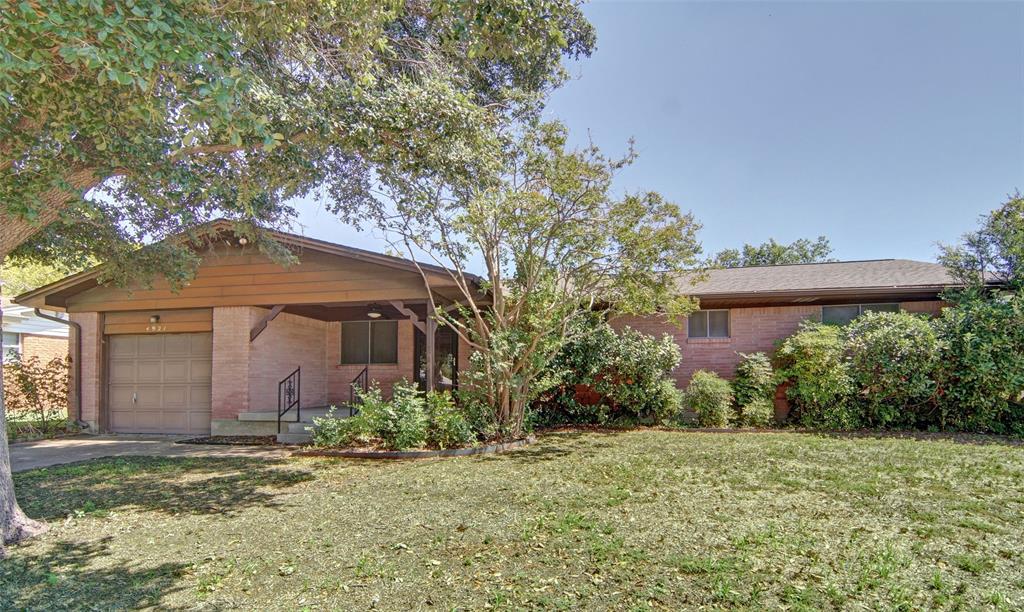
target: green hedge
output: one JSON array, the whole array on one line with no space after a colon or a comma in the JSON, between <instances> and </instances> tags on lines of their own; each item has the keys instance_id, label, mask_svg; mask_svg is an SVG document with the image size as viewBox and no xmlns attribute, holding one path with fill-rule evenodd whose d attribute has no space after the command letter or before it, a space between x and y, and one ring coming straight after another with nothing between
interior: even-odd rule
<instances>
[{"instance_id":1,"label":"green hedge","mask_svg":"<svg viewBox=\"0 0 1024 612\"><path fill-rule=\"evenodd\" d=\"M776 352L777 381L790 381L788 395L793 406L792 419L803 426L829 429L870 428L910 428L1024 435L1024 294L1020 292L990 296L968 296L933 319L906 313L868 313L843 328L810 322L803 324L798 332L781 342Z\"/></svg>"}]
</instances>

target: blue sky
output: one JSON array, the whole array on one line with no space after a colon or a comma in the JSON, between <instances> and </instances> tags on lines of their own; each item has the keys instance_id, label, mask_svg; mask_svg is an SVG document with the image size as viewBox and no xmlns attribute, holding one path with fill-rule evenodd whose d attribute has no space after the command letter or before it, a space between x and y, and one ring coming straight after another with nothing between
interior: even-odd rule
<instances>
[{"instance_id":1,"label":"blue sky","mask_svg":"<svg viewBox=\"0 0 1024 612\"><path fill-rule=\"evenodd\" d=\"M707 252L773 238L782 241L827 235L840 259L899 257L934 260L936 241L950 242L976 225L978 216L997 206L1011 190L1024 189L1024 3L824 2L692 2L597 2L584 9L598 31L598 49L593 56L569 67L574 79L555 93L545 114L566 122L580 143L590 137L608 153L622 153L629 137L635 137L640 159L619 177L622 191L655 190L694 213L704 226L700 236ZM308 202L300 204L300 221L308 235L378 250L385 246L370 233L357 234Z\"/></svg>"}]
</instances>

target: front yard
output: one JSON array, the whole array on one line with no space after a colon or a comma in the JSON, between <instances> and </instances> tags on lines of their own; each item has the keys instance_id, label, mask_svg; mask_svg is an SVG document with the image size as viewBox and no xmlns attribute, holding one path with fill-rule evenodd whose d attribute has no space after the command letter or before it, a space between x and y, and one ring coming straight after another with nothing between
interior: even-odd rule
<instances>
[{"instance_id":1,"label":"front yard","mask_svg":"<svg viewBox=\"0 0 1024 612\"><path fill-rule=\"evenodd\" d=\"M800 608L988 607L1010 609L1024 607L1024 447L890 439L856 439L796 434L721 434L640 431L625 433L560 433L543 436L534 446L504 455L410 462L312 460L115 458L15 475L25 510L50 522L51 532L0 561L0 607L47 609L107 609L120 607L340 609L579 608L793 607Z\"/></svg>"}]
</instances>

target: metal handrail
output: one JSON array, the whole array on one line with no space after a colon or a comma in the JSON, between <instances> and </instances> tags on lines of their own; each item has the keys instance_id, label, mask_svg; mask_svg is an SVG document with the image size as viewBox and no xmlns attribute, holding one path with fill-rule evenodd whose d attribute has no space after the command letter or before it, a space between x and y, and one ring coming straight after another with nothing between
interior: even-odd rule
<instances>
[{"instance_id":1,"label":"metal handrail","mask_svg":"<svg viewBox=\"0 0 1024 612\"><path fill-rule=\"evenodd\" d=\"M357 388L365 393L368 389L369 384L368 371L368 366L365 366L360 372L349 384L350 397L349 404L349 416L354 416L358 410L357 405L362 402L361 397L356 391Z\"/></svg>"},{"instance_id":2,"label":"metal handrail","mask_svg":"<svg viewBox=\"0 0 1024 612\"><path fill-rule=\"evenodd\" d=\"M293 372L279 382L278 389L278 400L277 431L281 434L281 425L282 417L294 407L296 410L296 422L301 422L301 416L300 398L301 392L301 368L297 367Z\"/></svg>"}]
</instances>

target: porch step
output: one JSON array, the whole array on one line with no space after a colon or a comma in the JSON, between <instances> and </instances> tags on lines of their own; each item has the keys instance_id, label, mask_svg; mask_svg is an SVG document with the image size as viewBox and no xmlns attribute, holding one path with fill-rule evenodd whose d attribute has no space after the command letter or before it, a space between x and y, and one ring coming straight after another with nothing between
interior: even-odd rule
<instances>
[{"instance_id":1,"label":"porch step","mask_svg":"<svg viewBox=\"0 0 1024 612\"><path fill-rule=\"evenodd\" d=\"M312 435L308 433L280 433L276 435L278 444L289 444L296 445L308 443L312 441Z\"/></svg>"},{"instance_id":2,"label":"porch step","mask_svg":"<svg viewBox=\"0 0 1024 612\"><path fill-rule=\"evenodd\" d=\"M238 414L237 419L240 421L268 421L277 422L278 416L277 411L266 411L264 412L243 412ZM301 409L300 415L303 422L311 423L313 418L326 416L330 407L310 407ZM296 413L293 410L282 417L282 422L296 422ZM348 412L339 407L338 412Z\"/></svg>"},{"instance_id":3,"label":"porch step","mask_svg":"<svg viewBox=\"0 0 1024 612\"><path fill-rule=\"evenodd\" d=\"M299 422L288 422L287 431L277 434L277 442L283 444L304 444L312 441L312 434L315 428L314 424L305 420L305 411L303 411L303 421ZM343 419L351 417L347 409L336 411L334 418Z\"/></svg>"}]
</instances>

